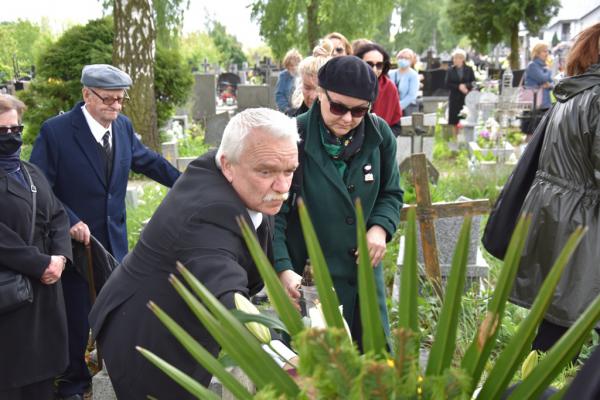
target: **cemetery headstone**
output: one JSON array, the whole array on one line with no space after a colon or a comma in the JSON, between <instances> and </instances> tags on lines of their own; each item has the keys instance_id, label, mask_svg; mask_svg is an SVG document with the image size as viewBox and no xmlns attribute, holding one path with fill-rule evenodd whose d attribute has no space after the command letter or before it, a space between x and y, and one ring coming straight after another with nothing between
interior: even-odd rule
<instances>
[{"instance_id":1,"label":"cemetery headstone","mask_svg":"<svg viewBox=\"0 0 600 400\"><path fill-rule=\"evenodd\" d=\"M436 113L425 114L419 113L414 113L410 116L406 117L402 117L400 123L402 127L402 133L396 138L397 144L397 161L401 172L407 172L410 168L410 155L417 153L425 153L428 161L432 159L434 143L434 130L436 123ZM429 165L430 173L435 172L434 182L437 182L437 172L432 164Z\"/></svg>"},{"instance_id":2,"label":"cemetery headstone","mask_svg":"<svg viewBox=\"0 0 600 400\"><path fill-rule=\"evenodd\" d=\"M176 160L178 157L178 145L176 140L172 140L172 141L165 142L161 144L161 152L164 158L168 160L172 165L176 165Z\"/></svg>"},{"instance_id":3,"label":"cemetery headstone","mask_svg":"<svg viewBox=\"0 0 600 400\"><path fill-rule=\"evenodd\" d=\"M205 136L204 141L205 143L215 147L219 146L223 135L224 130L226 126L230 119L228 112L224 112L211 117L207 121Z\"/></svg>"},{"instance_id":4,"label":"cemetery headstone","mask_svg":"<svg viewBox=\"0 0 600 400\"><path fill-rule=\"evenodd\" d=\"M93 400L117 400L117 398L108 374L105 367L92 377L92 382L93 394L92 396Z\"/></svg>"},{"instance_id":5,"label":"cemetery headstone","mask_svg":"<svg viewBox=\"0 0 600 400\"><path fill-rule=\"evenodd\" d=\"M270 89L270 85L243 85L239 84L237 95L238 111L242 111L248 108L263 107L272 108Z\"/></svg>"},{"instance_id":6,"label":"cemetery headstone","mask_svg":"<svg viewBox=\"0 0 600 400\"><path fill-rule=\"evenodd\" d=\"M276 109L277 107L276 105L275 94L277 83L279 76L279 72L271 72L268 76L268 81L270 97L270 108Z\"/></svg>"},{"instance_id":7,"label":"cemetery headstone","mask_svg":"<svg viewBox=\"0 0 600 400\"><path fill-rule=\"evenodd\" d=\"M445 80L446 74L446 70L442 69L429 69L423 72L425 77L423 84L423 96L441 96L448 97L449 91L446 87Z\"/></svg>"},{"instance_id":8,"label":"cemetery headstone","mask_svg":"<svg viewBox=\"0 0 600 400\"><path fill-rule=\"evenodd\" d=\"M203 120L216 114L216 97L215 74L209 74L198 73L194 74L195 81L193 91L193 97L192 116L194 120L198 121Z\"/></svg>"},{"instance_id":9,"label":"cemetery headstone","mask_svg":"<svg viewBox=\"0 0 600 400\"><path fill-rule=\"evenodd\" d=\"M184 172L187 168L187 167L192 161L196 159L196 157L179 157L177 160L176 166L177 168L180 172Z\"/></svg>"}]
</instances>

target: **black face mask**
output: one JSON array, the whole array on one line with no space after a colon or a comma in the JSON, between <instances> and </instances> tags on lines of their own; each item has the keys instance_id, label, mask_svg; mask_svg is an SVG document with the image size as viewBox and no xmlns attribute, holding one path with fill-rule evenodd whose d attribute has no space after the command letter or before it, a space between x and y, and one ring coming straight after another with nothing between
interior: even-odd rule
<instances>
[{"instance_id":1,"label":"black face mask","mask_svg":"<svg viewBox=\"0 0 600 400\"><path fill-rule=\"evenodd\" d=\"M21 146L23 142L22 139L21 134L17 133L9 133L0 135L0 155L8 156L14 154Z\"/></svg>"}]
</instances>

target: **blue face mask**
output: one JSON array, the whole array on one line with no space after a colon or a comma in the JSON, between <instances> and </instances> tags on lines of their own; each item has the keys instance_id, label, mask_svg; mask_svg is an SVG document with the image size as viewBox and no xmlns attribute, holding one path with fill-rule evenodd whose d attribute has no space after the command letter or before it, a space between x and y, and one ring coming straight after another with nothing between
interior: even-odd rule
<instances>
[{"instance_id":1,"label":"blue face mask","mask_svg":"<svg viewBox=\"0 0 600 400\"><path fill-rule=\"evenodd\" d=\"M399 68L406 68L410 66L410 61L406 59L398 59L398 64Z\"/></svg>"}]
</instances>

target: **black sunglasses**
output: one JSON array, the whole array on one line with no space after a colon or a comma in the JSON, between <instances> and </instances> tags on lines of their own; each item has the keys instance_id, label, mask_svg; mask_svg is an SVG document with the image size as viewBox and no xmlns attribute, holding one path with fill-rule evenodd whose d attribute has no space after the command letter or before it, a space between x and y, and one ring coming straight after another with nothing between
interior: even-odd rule
<instances>
[{"instance_id":1,"label":"black sunglasses","mask_svg":"<svg viewBox=\"0 0 600 400\"><path fill-rule=\"evenodd\" d=\"M341 54L345 52L345 51L344 47L337 47L333 50L338 54Z\"/></svg>"},{"instance_id":2,"label":"black sunglasses","mask_svg":"<svg viewBox=\"0 0 600 400\"><path fill-rule=\"evenodd\" d=\"M331 113L338 116L343 116L350 112L352 117L357 118L363 117L369 111L370 105L365 107L366 106L361 106L350 108L340 103L333 101L326 90L325 93L329 103L329 108Z\"/></svg>"},{"instance_id":3,"label":"black sunglasses","mask_svg":"<svg viewBox=\"0 0 600 400\"><path fill-rule=\"evenodd\" d=\"M93 89L89 88L89 90L99 98L101 99L104 105L108 105L109 106L115 103L116 102L118 102L118 104L122 104L128 100L129 100L129 98L126 92L124 97L103 97L95 91Z\"/></svg>"},{"instance_id":4,"label":"black sunglasses","mask_svg":"<svg viewBox=\"0 0 600 400\"><path fill-rule=\"evenodd\" d=\"M379 70L382 70L384 65L384 64L385 63L381 62L374 63L370 61L366 61L366 62L371 68L375 68Z\"/></svg>"},{"instance_id":5,"label":"black sunglasses","mask_svg":"<svg viewBox=\"0 0 600 400\"><path fill-rule=\"evenodd\" d=\"M21 134L24 128L24 125L16 125L14 126L0 126L0 134L16 133Z\"/></svg>"}]
</instances>

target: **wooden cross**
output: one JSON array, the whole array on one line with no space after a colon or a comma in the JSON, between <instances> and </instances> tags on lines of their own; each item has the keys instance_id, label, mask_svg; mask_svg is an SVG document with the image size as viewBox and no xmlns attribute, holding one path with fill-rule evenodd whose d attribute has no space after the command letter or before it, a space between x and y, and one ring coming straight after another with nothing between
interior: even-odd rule
<instances>
[{"instance_id":1,"label":"wooden cross","mask_svg":"<svg viewBox=\"0 0 600 400\"><path fill-rule=\"evenodd\" d=\"M434 224L434 219L461 216L487 214L490 210L490 203L488 199L484 199L468 201L432 203L429 188L429 184L426 155L421 153L411 155L411 163L412 175L415 188L417 205L404 205L401 214L401 221L406 221L407 213L409 209L416 208L416 214L420 229L426 276L434 283L434 287L441 295L441 277Z\"/></svg>"}]
</instances>

